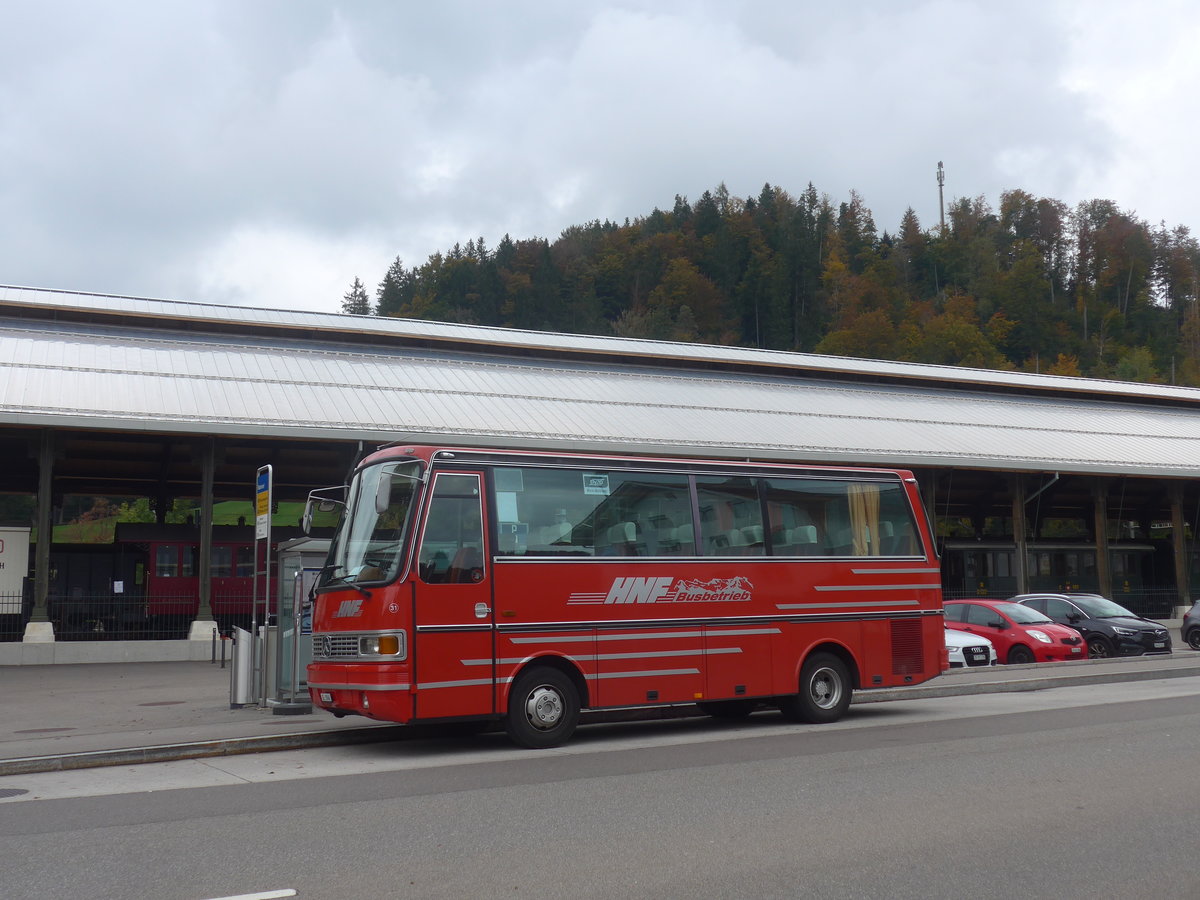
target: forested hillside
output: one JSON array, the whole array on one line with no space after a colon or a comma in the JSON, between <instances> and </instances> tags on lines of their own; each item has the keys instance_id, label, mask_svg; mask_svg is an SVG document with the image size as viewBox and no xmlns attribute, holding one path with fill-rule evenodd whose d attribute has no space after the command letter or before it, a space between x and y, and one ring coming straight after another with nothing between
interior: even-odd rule
<instances>
[{"instance_id":1,"label":"forested hillside","mask_svg":"<svg viewBox=\"0 0 1200 900\"><path fill-rule=\"evenodd\" d=\"M520 328L726 344L875 358L1200 386L1200 315L1197 304L1200 246L1186 227L1152 226L1106 200L1091 200L1071 209L1062 202L1014 190L1003 194L996 209L985 198L955 200L946 211L946 227L923 227L910 208L894 232L879 232L863 199L855 194L836 206L810 184L798 197L767 184L756 198L733 198L723 186L624 224L595 221L566 229L556 240L503 238L493 250L479 237L409 269L398 257L383 276L372 298L358 277L343 299L343 311Z\"/></svg>"}]
</instances>

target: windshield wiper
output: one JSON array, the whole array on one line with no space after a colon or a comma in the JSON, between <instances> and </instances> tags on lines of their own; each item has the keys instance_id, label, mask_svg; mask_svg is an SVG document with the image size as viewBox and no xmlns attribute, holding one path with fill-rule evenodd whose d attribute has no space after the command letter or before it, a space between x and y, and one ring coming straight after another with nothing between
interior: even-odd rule
<instances>
[{"instance_id":1,"label":"windshield wiper","mask_svg":"<svg viewBox=\"0 0 1200 900\"><path fill-rule=\"evenodd\" d=\"M365 597L369 599L373 596L370 591L353 581L349 580L349 574L332 577L324 583L328 586L335 584L344 585L353 588ZM320 571L321 574L338 570L344 568L341 564L337 564L324 566Z\"/></svg>"}]
</instances>

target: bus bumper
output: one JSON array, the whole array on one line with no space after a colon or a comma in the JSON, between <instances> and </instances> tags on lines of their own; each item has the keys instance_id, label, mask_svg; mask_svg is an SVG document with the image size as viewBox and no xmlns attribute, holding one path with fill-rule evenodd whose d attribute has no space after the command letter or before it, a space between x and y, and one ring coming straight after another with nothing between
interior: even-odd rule
<instances>
[{"instance_id":1,"label":"bus bumper","mask_svg":"<svg viewBox=\"0 0 1200 900\"><path fill-rule=\"evenodd\" d=\"M402 665L335 663L312 663L308 670L308 686L313 705L337 715L359 715L384 721L407 723L413 718L413 706L409 666Z\"/></svg>"}]
</instances>

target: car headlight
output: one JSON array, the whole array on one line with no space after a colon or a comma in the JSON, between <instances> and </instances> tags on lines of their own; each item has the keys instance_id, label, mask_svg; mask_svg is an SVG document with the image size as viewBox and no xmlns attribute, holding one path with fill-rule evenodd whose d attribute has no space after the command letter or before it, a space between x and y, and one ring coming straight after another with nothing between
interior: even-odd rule
<instances>
[{"instance_id":1,"label":"car headlight","mask_svg":"<svg viewBox=\"0 0 1200 900\"><path fill-rule=\"evenodd\" d=\"M1054 642L1046 633L1039 630L1029 629L1026 634L1041 642L1049 644Z\"/></svg>"},{"instance_id":2,"label":"car headlight","mask_svg":"<svg viewBox=\"0 0 1200 900\"><path fill-rule=\"evenodd\" d=\"M1126 636L1135 636L1139 633L1136 629L1131 629L1118 627L1114 627L1114 632L1119 635Z\"/></svg>"}]
</instances>

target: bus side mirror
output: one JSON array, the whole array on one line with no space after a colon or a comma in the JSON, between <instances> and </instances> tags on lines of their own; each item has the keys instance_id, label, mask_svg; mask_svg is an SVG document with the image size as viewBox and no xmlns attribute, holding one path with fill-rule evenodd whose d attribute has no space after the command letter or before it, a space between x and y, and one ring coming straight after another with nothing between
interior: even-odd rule
<instances>
[{"instance_id":1,"label":"bus side mirror","mask_svg":"<svg viewBox=\"0 0 1200 900\"><path fill-rule=\"evenodd\" d=\"M330 512L339 508L342 504L334 500L321 498L308 497L301 520L301 526L302 530L306 535L310 534L312 522L315 512Z\"/></svg>"},{"instance_id":2,"label":"bus side mirror","mask_svg":"<svg viewBox=\"0 0 1200 900\"><path fill-rule=\"evenodd\" d=\"M391 504L390 499L392 483L390 478L384 475L380 478L375 497L375 514L382 515L387 512Z\"/></svg>"}]
</instances>

